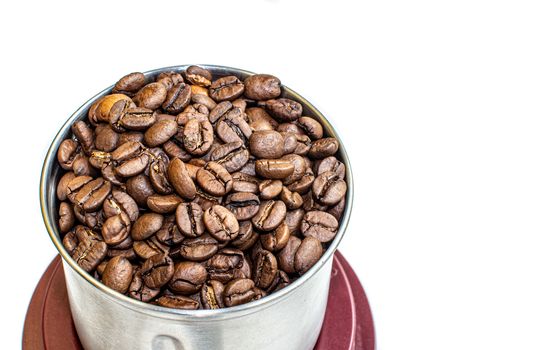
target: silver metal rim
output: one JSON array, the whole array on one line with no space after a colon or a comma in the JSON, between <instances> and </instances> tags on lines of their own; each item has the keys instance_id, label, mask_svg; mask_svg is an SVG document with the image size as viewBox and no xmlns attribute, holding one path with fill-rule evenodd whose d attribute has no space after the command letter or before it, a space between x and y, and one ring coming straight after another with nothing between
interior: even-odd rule
<instances>
[{"instance_id":1,"label":"silver metal rim","mask_svg":"<svg viewBox=\"0 0 535 350\"><path fill-rule=\"evenodd\" d=\"M84 117L87 110L97 99L111 91L112 85L94 96L75 111L64 124L54 138L45 157L40 180L40 199L41 211L45 225L51 239L62 258L77 273L105 295L129 308L157 316L172 319L185 319L207 320L217 318L239 317L244 314L255 312L278 302L293 292L314 275L331 259L346 231L352 211L354 192L353 177L349 157L339 136L324 115L307 100L290 88L283 86L283 95L299 102L312 113L312 116L318 118L329 135L339 140L340 145L339 149L340 155L346 166L346 176L347 188L345 212L339 226L338 234L320 260L306 273L288 286L264 298L241 305L227 308L211 310L187 310L173 309L138 301L117 292L97 280L84 270L72 259L63 246L60 235L48 214L50 210L48 200L47 185L52 169L57 166L56 159L56 152L61 142L68 133L73 122ZM218 74L233 74L244 77L255 73L240 69L217 65L201 64L200 66ZM183 72L189 65L180 65L156 69L145 72L146 76L153 76L165 71L173 70Z\"/></svg>"}]
</instances>

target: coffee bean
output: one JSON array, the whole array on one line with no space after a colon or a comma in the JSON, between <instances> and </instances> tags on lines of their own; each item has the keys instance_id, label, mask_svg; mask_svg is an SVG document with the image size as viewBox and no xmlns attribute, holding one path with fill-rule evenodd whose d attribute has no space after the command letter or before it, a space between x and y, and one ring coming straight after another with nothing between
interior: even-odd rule
<instances>
[{"instance_id":1,"label":"coffee bean","mask_svg":"<svg viewBox=\"0 0 535 350\"><path fill-rule=\"evenodd\" d=\"M290 161L294 165L294 169L292 173L283 180L283 184L288 185L292 183L301 179L304 175L306 171L306 164L303 157L296 154L287 154L280 159Z\"/></svg>"},{"instance_id":2,"label":"coffee bean","mask_svg":"<svg viewBox=\"0 0 535 350\"><path fill-rule=\"evenodd\" d=\"M109 123L110 112L113 107L116 103L124 103L126 109L127 108L132 105L132 99L123 94L117 93L105 96L94 104L95 108L91 108L89 111L88 116L89 121L94 124L100 122Z\"/></svg>"},{"instance_id":3,"label":"coffee bean","mask_svg":"<svg viewBox=\"0 0 535 350\"><path fill-rule=\"evenodd\" d=\"M115 85L112 91L114 93L119 93L124 94L129 96L133 96L139 89L145 85L145 77L143 73L138 72L134 72L127 75L121 78Z\"/></svg>"},{"instance_id":4,"label":"coffee bean","mask_svg":"<svg viewBox=\"0 0 535 350\"><path fill-rule=\"evenodd\" d=\"M240 172L232 174L233 186L232 190L236 192L241 192L258 193L259 189L258 179L256 177ZM281 185L282 187L282 182Z\"/></svg>"},{"instance_id":5,"label":"coffee bean","mask_svg":"<svg viewBox=\"0 0 535 350\"><path fill-rule=\"evenodd\" d=\"M176 72L170 71L166 71L168 72L163 72L158 75L156 79L156 81L164 85L167 91L168 90L169 90L174 86L180 83L181 83L185 82L181 74Z\"/></svg>"},{"instance_id":6,"label":"coffee bean","mask_svg":"<svg viewBox=\"0 0 535 350\"><path fill-rule=\"evenodd\" d=\"M294 262L295 270L301 275L307 272L321 257L323 253L323 249L320 241L314 237L309 236L304 238L296 252Z\"/></svg>"},{"instance_id":7,"label":"coffee bean","mask_svg":"<svg viewBox=\"0 0 535 350\"><path fill-rule=\"evenodd\" d=\"M116 110L117 103L110 113L110 126L117 132L123 132L126 130L143 131L147 129L156 122L156 115L152 110L145 108L138 107L119 110Z\"/></svg>"},{"instance_id":8,"label":"coffee bean","mask_svg":"<svg viewBox=\"0 0 535 350\"><path fill-rule=\"evenodd\" d=\"M197 310L200 306L199 302L191 298L186 297L181 295L164 295L155 300L156 304L166 307L171 308L178 309L193 310Z\"/></svg>"},{"instance_id":9,"label":"coffee bean","mask_svg":"<svg viewBox=\"0 0 535 350\"><path fill-rule=\"evenodd\" d=\"M270 286L265 290L269 293L272 293L277 291L287 286L291 283L291 281L287 274L283 271L282 270L278 270L277 274L274 280Z\"/></svg>"},{"instance_id":10,"label":"coffee bean","mask_svg":"<svg viewBox=\"0 0 535 350\"><path fill-rule=\"evenodd\" d=\"M78 140L85 154L88 155L91 153L94 148L95 137L94 132L84 121L76 121L71 128L73 133Z\"/></svg>"},{"instance_id":11,"label":"coffee bean","mask_svg":"<svg viewBox=\"0 0 535 350\"><path fill-rule=\"evenodd\" d=\"M71 139L65 139L60 145L58 149L57 158L60 165L63 169L68 170L72 170L72 165L75 159L79 152L79 144L75 141Z\"/></svg>"},{"instance_id":12,"label":"coffee bean","mask_svg":"<svg viewBox=\"0 0 535 350\"><path fill-rule=\"evenodd\" d=\"M145 174L141 174L130 178L126 181L126 190L129 195L133 198L138 205L144 207L146 206L148 197L155 194L155 192L152 186L149 178Z\"/></svg>"},{"instance_id":13,"label":"coffee bean","mask_svg":"<svg viewBox=\"0 0 535 350\"><path fill-rule=\"evenodd\" d=\"M319 175L325 172L330 171L334 172L340 179L344 179L345 177L345 165L341 162L335 157L334 156L330 156L323 159L317 163L317 174Z\"/></svg>"},{"instance_id":14,"label":"coffee bean","mask_svg":"<svg viewBox=\"0 0 535 350\"><path fill-rule=\"evenodd\" d=\"M169 283L169 287L173 292L188 295L198 292L202 287L208 277L205 267L199 263L186 261L188 262L180 262L175 264L174 273Z\"/></svg>"},{"instance_id":15,"label":"coffee bean","mask_svg":"<svg viewBox=\"0 0 535 350\"><path fill-rule=\"evenodd\" d=\"M282 157L284 154L284 139L282 135L276 131L268 130L263 131L257 131L252 134L249 141L252 155L258 158L267 158L274 159Z\"/></svg>"},{"instance_id":16,"label":"coffee bean","mask_svg":"<svg viewBox=\"0 0 535 350\"><path fill-rule=\"evenodd\" d=\"M278 97L281 93L281 83L279 79L271 75L265 74L257 74L249 77L244 80L244 93L246 97L251 99L258 100L265 100L274 99Z\"/></svg>"},{"instance_id":17,"label":"coffee bean","mask_svg":"<svg viewBox=\"0 0 535 350\"><path fill-rule=\"evenodd\" d=\"M238 221L241 221L251 219L258 212L260 204L260 200L255 194L246 192L237 192L231 194L227 196L225 203L226 208L230 210L236 217Z\"/></svg>"},{"instance_id":18,"label":"coffee bean","mask_svg":"<svg viewBox=\"0 0 535 350\"><path fill-rule=\"evenodd\" d=\"M155 233L162 227L164 218L161 214L151 213L147 213L140 216L133 224L131 233L134 240L141 240L145 239L149 237Z\"/></svg>"},{"instance_id":19,"label":"coffee bean","mask_svg":"<svg viewBox=\"0 0 535 350\"><path fill-rule=\"evenodd\" d=\"M163 144L169 140L174 135L178 132L178 124L173 120L164 120L166 119L158 121L154 124L145 132L144 139L145 144L150 147L155 147Z\"/></svg>"},{"instance_id":20,"label":"coffee bean","mask_svg":"<svg viewBox=\"0 0 535 350\"><path fill-rule=\"evenodd\" d=\"M103 273L102 282L107 286L121 293L126 293L131 283L133 276L133 266L125 257L121 256L117 256L109 260Z\"/></svg>"},{"instance_id":21,"label":"coffee bean","mask_svg":"<svg viewBox=\"0 0 535 350\"><path fill-rule=\"evenodd\" d=\"M155 298L160 292L160 288L149 288L145 283L140 270L138 270L134 275L128 291L128 295L134 299L139 300L144 302L148 302Z\"/></svg>"},{"instance_id":22,"label":"coffee bean","mask_svg":"<svg viewBox=\"0 0 535 350\"><path fill-rule=\"evenodd\" d=\"M210 156L210 159L220 164L230 173L236 172L242 168L246 164L249 159L249 152L240 140L235 142L232 142L213 147L213 150Z\"/></svg>"},{"instance_id":23,"label":"coffee bean","mask_svg":"<svg viewBox=\"0 0 535 350\"><path fill-rule=\"evenodd\" d=\"M281 133L291 133L297 135L305 135L305 131L296 124L296 122L284 122L286 123L282 123L277 126L277 131Z\"/></svg>"},{"instance_id":24,"label":"coffee bean","mask_svg":"<svg viewBox=\"0 0 535 350\"><path fill-rule=\"evenodd\" d=\"M300 233L301 223L305 213L304 209L300 208L301 209L292 210L288 211L286 217L285 222L288 227L289 231L291 235L297 235Z\"/></svg>"},{"instance_id":25,"label":"coffee bean","mask_svg":"<svg viewBox=\"0 0 535 350\"><path fill-rule=\"evenodd\" d=\"M278 267L285 272L289 274L292 274L296 273L295 264L295 255L300 246L302 241L298 237L294 236L290 236L288 241L286 245L277 255L279 264Z\"/></svg>"},{"instance_id":26,"label":"coffee bean","mask_svg":"<svg viewBox=\"0 0 535 350\"><path fill-rule=\"evenodd\" d=\"M208 259L216 253L218 249L218 241L211 237L210 235L205 234L201 236L196 238L185 239L177 251L180 256L187 260L196 261L203 261ZM172 254L173 250L169 253Z\"/></svg>"},{"instance_id":27,"label":"coffee bean","mask_svg":"<svg viewBox=\"0 0 535 350\"><path fill-rule=\"evenodd\" d=\"M190 177L183 162L180 159L176 158L169 163L168 170L168 177L173 187L179 196L183 198L191 200L195 197L196 193L196 189L195 185L193 181Z\"/></svg>"},{"instance_id":28,"label":"coffee bean","mask_svg":"<svg viewBox=\"0 0 535 350\"><path fill-rule=\"evenodd\" d=\"M198 170L197 175L197 182L202 189L209 194L216 196L222 196L229 192L232 188L233 182L232 178L228 171L221 165L215 162L210 161L202 168Z\"/></svg>"},{"instance_id":29,"label":"coffee bean","mask_svg":"<svg viewBox=\"0 0 535 350\"><path fill-rule=\"evenodd\" d=\"M223 283L227 283L234 278L244 278L241 273L241 269L245 262L245 258L243 252L236 249L224 248L206 262L206 267L210 280L216 280Z\"/></svg>"},{"instance_id":30,"label":"coffee bean","mask_svg":"<svg viewBox=\"0 0 535 350\"><path fill-rule=\"evenodd\" d=\"M206 106L210 111L212 110L216 107L216 103L213 99L208 96L203 94L193 93L193 90L192 92L192 102Z\"/></svg>"},{"instance_id":31,"label":"coffee bean","mask_svg":"<svg viewBox=\"0 0 535 350\"><path fill-rule=\"evenodd\" d=\"M252 133L252 131L250 127L247 123L241 110L237 108L233 108L222 116L217 122L216 129L217 134L221 140L227 143L232 142L241 142L245 145L248 145L248 140Z\"/></svg>"},{"instance_id":32,"label":"coffee bean","mask_svg":"<svg viewBox=\"0 0 535 350\"><path fill-rule=\"evenodd\" d=\"M278 99L271 99L265 102L266 109L269 111L274 118L282 122L286 122L296 120L301 116L302 112L302 108L301 104L295 101L285 98L280 98Z\"/></svg>"},{"instance_id":33,"label":"coffee bean","mask_svg":"<svg viewBox=\"0 0 535 350\"><path fill-rule=\"evenodd\" d=\"M260 237L260 241L264 249L272 252L276 252L282 249L287 244L290 237L290 231L288 225L284 222L275 229L275 230L266 234L262 234Z\"/></svg>"},{"instance_id":34,"label":"coffee bean","mask_svg":"<svg viewBox=\"0 0 535 350\"><path fill-rule=\"evenodd\" d=\"M330 208L329 207L328 213L332 215L338 220L340 220L341 219L345 209L345 197L343 197L337 204Z\"/></svg>"},{"instance_id":35,"label":"coffee bean","mask_svg":"<svg viewBox=\"0 0 535 350\"><path fill-rule=\"evenodd\" d=\"M178 145L178 144L171 140L166 142L161 146L166 153L171 159L176 158L180 159L184 162L188 162L192 157L183 147L182 145Z\"/></svg>"},{"instance_id":36,"label":"coffee bean","mask_svg":"<svg viewBox=\"0 0 535 350\"><path fill-rule=\"evenodd\" d=\"M321 204L326 205L334 205L340 201L345 195L347 190L347 184L335 173L331 171L327 171L319 175L315 180L312 187L312 191L315 199Z\"/></svg>"},{"instance_id":37,"label":"coffee bean","mask_svg":"<svg viewBox=\"0 0 535 350\"><path fill-rule=\"evenodd\" d=\"M322 138L323 136L323 128L321 124L316 120L310 117L303 116L305 117L300 117L297 121L297 125L304 130L307 135L313 140L317 140Z\"/></svg>"},{"instance_id":38,"label":"coffee bean","mask_svg":"<svg viewBox=\"0 0 535 350\"><path fill-rule=\"evenodd\" d=\"M296 134L289 132L280 132L280 133L283 137L284 141L284 145L283 148L284 154L288 154L293 153L296 149L298 145L298 142Z\"/></svg>"},{"instance_id":39,"label":"coffee bean","mask_svg":"<svg viewBox=\"0 0 535 350\"><path fill-rule=\"evenodd\" d=\"M173 188L169 182L167 176L169 159L165 153L159 149L159 154L152 153L148 154L152 157L152 161L149 166L149 177L155 191L161 194L168 195L173 193Z\"/></svg>"},{"instance_id":40,"label":"coffee bean","mask_svg":"<svg viewBox=\"0 0 535 350\"><path fill-rule=\"evenodd\" d=\"M225 287L224 284L216 280L208 280L203 286L200 293L203 309L217 309L225 307L223 298L225 297L223 295Z\"/></svg>"},{"instance_id":41,"label":"coffee bean","mask_svg":"<svg viewBox=\"0 0 535 350\"><path fill-rule=\"evenodd\" d=\"M191 66L187 68L185 73L186 79L192 84L201 86L205 87L209 87L211 84L212 77L211 73L207 70L201 67L197 66Z\"/></svg>"},{"instance_id":42,"label":"coffee bean","mask_svg":"<svg viewBox=\"0 0 535 350\"><path fill-rule=\"evenodd\" d=\"M118 244L126 240L130 232L131 228L131 222L128 216L124 211L118 214L107 218L102 227L102 235L104 240L108 245L113 246Z\"/></svg>"},{"instance_id":43,"label":"coffee bean","mask_svg":"<svg viewBox=\"0 0 535 350\"><path fill-rule=\"evenodd\" d=\"M142 278L147 287L152 288L159 288L163 286L170 281L173 276L174 272L174 265L172 259L168 256L164 254L157 254L159 255L154 255L147 259L143 264L140 269Z\"/></svg>"},{"instance_id":44,"label":"coffee bean","mask_svg":"<svg viewBox=\"0 0 535 350\"><path fill-rule=\"evenodd\" d=\"M303 134L304 135L295 134L296 139L297 141L297 145L294 151L295 154L303 156L308 154L311 149L311 145L312 145L311 141L309 137Z\"/></svg>"},{"instance_id":45,"label":"coffee bean","mask_svg":"<svg viewBox=\"0 0 535 350\"><path fill-rule=\"evenodd\" d=\"M190 153L194 155L202 155L206 154L212 145L214 139L213 128L208 120L204 120L200 121L197 119L190 119L186 124L184 128L184 134L183 143L186 150Z\"/></svg>"},{"instance_id":46,"label":"coffee bean","mask_svg":"<svg viewBox=\"0 0 535 350\"><path fill-rule=\"evenodd\" d=\"M69 203L65 202L61 202L60 204L59 211L59 225L60 231L61 233L65 233L71 230L75 223L75 220L74 211L72 207Z\"/></svg>"},{"instance_id":47,"label":"coffee bean","mask_svg":"<svg viewBox=\"0 0 535 350\"><path fill-rule=\"evenodd\" d=\"M270 130L274 130L278 127L278 122L274 119L262 108L256 107L248 108L244 111L248 117L250 126L253 131Z\"/></svg>"},{"instance_id":48,"label":"coffee bean","mask_svg":"<svg viewBox=\"0 0 535 350\"><path fill-rule=\"evenodd\" d=\"M167 90L164 84L159 82L155 82L146 85L135 94L133 100L138 107L147 108L152 110L156 110L158 108L163 104L166 99L167 95Z\"/></svg>"},{"instance_id":49,"label":"coffee bean","mask_svg":"<svg viewBox=\"0 0 535 350\"><path fill-rule=\"evenodd\" d=\"M105 152L111 152L117 148L120 143L121 136L116 132L112 129L110 125L103 124L99 124L95 130L95 142L94 144L96 149Z\"/></svg>"},{"instance_id":50,"label":"coffee bean","mask_svg":"<svg viewBox=\"0 0 535 350\"><path fill-rule=\"evenodd\" d=\"M295 168L292 162L288 160L280 159L261 159L256 161L255 166L255 170L257 174L265 178L270 179L283 179L289 176L294 172Z\"/></svg>"},{"instance_id":51,"label":"coffee bean","mask_svg":"<svg viewBox=\"0 0 535 350\"><path fill-rule=\"evenodd\" d=\"M264 289L269 287L273 281L277 273L278 268L277 261L274 255L270 252L266 250L260 250L254 257L255 260L254 273L253 272L255 285L260 288Z\"/></svg>"},{"instance_id":52,"label":"coffee bean","mask_svg":"<svg viewBox=\"0 0 535 350\"><path fill-rule=\"evenodd\" d=\"M285 204L287 208L287 209L292 210L300 208L303 204L303 200L301 196L298 192L294 192L290 191L287 187L283 187L280 197L280 198Z\"/></svg>"},{"instance_id":53,"label":"coffee bean","mask_svg":"<svg viewBox=\"0 0 535 350\"><path fill-rule=\"evenodd\" d=\"M258 213L252 218L252 222L255 228L261 231L271 231L273 230L282 223L286 215L286 208L285 204L281 201L269 200L271 201L262 202L259 209Z\"/></svg>"},{"instance_id":54,"label":"coffee bean","mask_svg":"<svg viewBox=\"0 0 535 350\"><path fill-rule=\"evenodd\" d=\"M310 236L316 238L323 243L331 241L335 236L337 232L338 226L338 222L335 217L328 213L320 211L310 211L305 214L301 224L301 231L306 238Z\"/></svg>"},{"instance_id":55,"label":"coffee bean","mask_svg":"<svg viewBox=\"0 0 535 350\"><path fill-rule=\"evenodd\" d=\"M239 224L234 214L224 207L219 205L215 205L204 212L203 221L204 219L205 226L210 235L221 242L226 242L235 239L239 231Z\"/></svg>"},{"instance_id":56,"label":"coffee bean","mask_svg":"<svg viewBox=\"0 0 535 350\"><path fill-rule=\"evenodd\" d=\"M149 155L145 152L141 143L137 142L126 142L111 153L111 159L115 162L114 171L119 177L131 177L142 173L148 166L150 159Z\"/></svg>"},{"instance_id":57,"label":"coffee bean","mask_svg":"<svg viewBox=\"0 0 535 350\"><path fill-rule=\"evenodd\" d=\"M234 279L226 285L223 295L224 295L224 304L228 307L239 305L249 302L257 295L256 291L254 290L255 284L251 279Z\"/></svg>"},{"instance_id":58,"label":"coffee bean","mask_svg":"<svg viewBox=\"0 0 535 350\"><path fill-rule=\"evenodd\" d=\"M72 172L67 172L62 176L58 182L57 186L56 191L57 198L61 201L65 201L67 198L67 194L69 190L68 187L69 182L77 176Z\"/></svg>"},{"instance_id":59,"label":"coffee bean","mask_svg":"<svg viewBox=\"0 0 535 350\"><path fill-rule=\"evenodd\" d=\"M283 186L283 185L282 181L278 180L263 180L258 186L258 188L260 193L259 195L261 199L267 200L276 198L281 193Z\"/></svg>"},{"instance_id":60,"label":"coffee bean","mask_svg":"<svg viewBox=\"0 0 535 350\"><path fill-rule=\"evenodd\" d=\"M162 104L163 110L171 114L178 114L190 103L192 94L190 85L183 83L178 83L178 84L170 88L165 99Z\"/></svg>"},{"instance_id":61,"label":"coffee bean","mask_svg":"<svg viewBox=\"0 0 535 350\"><path fill-rule=\"evenodd\" d=\"M155 235L158 241L167 246L175 246L181 243L185 238L181 233L178 228L176 221L175 215L170 215L165 217L164 222L161 229L157 231Z\"/></svg>"},{"instance_id":62,"label":"coffee bean","mask_svg":"<svg viewBox=\"0 0 535 350\"><path fill-rule=\"evenodd\" d=\"M303 175L300 179L295 181L291 183L287 186L290 191L295 192L296 192L303 195L303 194L307 193L312 186L315 179L314 173L310 167L307 167L304 174Z\"/></svg>"},{"instance_id":63,"label":"coffee bean","mask_svg":"<svg viewBox=\"0 0 535 350\"><path fill-rule=\"evenodd\" d=\"M189 237L199 237L204 233L205 229L203 219L203 215L204 213L202 209L198 204L194 203L182 203L177 207L176 212L176 217L177 225L180 231L184 236Z\"/></svg>"},{"instance_id":64,"label":"coffee bean","mask_svg":"<svg viewBox=\"0 0 535 350\"><path fill-rule=\"evenodd\" d=\"M81 226L77 226L75 229L66 235L63 240L63 244L76 263L83 269L88 272L92 272L104 259L107 253L107 246L96 233L85 227Z\"/></svg>"},{"instance_id":65,"label":"coffee bean","mask_svg":"<svg viewBox=\"0 0 535 350\"><path fill-rule=\"evenodd\" d=\"M101 178L97 178L97 179L90 181L78 190L72 201L75 205L87 212L92 212L96 211L101 208L104 201L108 195L111 191L111 183Z\"/></svg>"},{"instance_id":66,"label":"coffee bean","mask_svg":"<svg viewBox=\"0 0 535 350\"><path fill-rule=\"evenodd\" d=\"M133 250L137 256L144 260L148 259L153 256L161 254L165 255L170 249L158 241L154 236L150 238L142 241L133 241Z\"/></svg>"},{"instance_id":67,"label":"coffee bean","mask_svg":"<svg viewBox=\"0 0 535 350\"><path fill-rule=\"evenodd\" d=\"M218 102L223 101L236 99L238 97L244 92L244 84L235 76L227 76L219 79L213 82L212 83L209 90L209 94L211 98Z\"/></svg>"},{"instance_id":68,"label":"coffee bean","mask_svg":"<svg viewBox=\"0 0 535 350\"><path fill-rule=\"evenodd\" d=\"M319 159L324 158L335 155L338 150L339 146L338 141L334 138L323 138L313 142L309 151L308 154L311 158Z\"/></svg>"},{"instance_id":69,"label":"coffee bean","mask_svg":"<svg viewBox=\"0 0 535 350\"><path fill-rule=\"evenodd\" d=\"M181 198L174 194L168 195L152 195L147 198L147 204L148 208L157 213L162 214L166 214L171 213L175 211L179 204L183 202Z\"/></svg>"},{"instance_id":70,"label":"coffee bean","mask_svg":"<svg viewBox=\"0 0 535 350\"><path fill-rule=\"evenodd\" d=\"M247 250L255 244L259 237L258 233L253 230L253 226L251 221L240 221L239 224L239 230L238 234L235 239L231 243L231 245L243 251Z\"/></svg>"}]
</instances>

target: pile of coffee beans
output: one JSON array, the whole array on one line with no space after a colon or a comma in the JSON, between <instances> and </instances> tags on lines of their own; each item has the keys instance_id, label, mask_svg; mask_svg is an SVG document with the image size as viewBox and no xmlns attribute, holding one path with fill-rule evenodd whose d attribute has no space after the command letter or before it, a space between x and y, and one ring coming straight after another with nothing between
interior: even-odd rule
<instances>
[{"instance_id":1,"label":"pile of coffee beans","mask_svg":"<svg viewBox=\"0 0 535 350\"><path fill-rule=\"evenodd\" d=\"M171 308L190 309L213 309L234 306L256 300L287 286L310 269L320 258L337 233L340 219L344 211L346 190L345 165L337 158L338 140L325 135L321 122L303 114L302 105L296 101L281 97L282 89L280 79L268 74L251 75L242 81L236 76L213 76L209 70L191 65L185 72L164 72L151 80L142 73L129 73L116 83L111 93L97 100L90 108L86 119L72 124L72 137L63 141L58 149L57 160L64 171L57 186L59 226L65 248L79 266L109 287L132 298Z\"/></svg>"}]
</instances>

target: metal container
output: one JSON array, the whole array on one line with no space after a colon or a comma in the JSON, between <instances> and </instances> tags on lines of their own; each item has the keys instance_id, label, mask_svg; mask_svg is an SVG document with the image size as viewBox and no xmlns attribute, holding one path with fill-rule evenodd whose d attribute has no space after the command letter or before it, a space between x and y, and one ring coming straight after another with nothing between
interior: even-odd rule
<instances>
[{"instance_id":1,"label":"metal container","mask_svg":"<svg viewBox=\"0 0 535 350\"><path fill-rule=\"evenodd\" d=\"M86 350L133 349L172 350L216 350L220 349L245 350L309 350L313 348L321 329L327 302L333 254L342 239L347 227L351 212L353 197L353 180L348 156L341 141L339 153L346 165L346 179L348 187L345 212L340 223L339 232L321 259L304 275L289 286L262 299L242 305L218 310L175 310L137 301L108 288L78 266L63 247L57 223L57 200L55 191L61 172L56 160L56 154L61 141L71 135L70 128L73 122L85 118L92 103L112 90L110 86L89 100L71 116L56 135L45 158L40 183L40 200L43 218L50 237L62 258L71 309L77 331L82 344ZM322 114L306 100L291 89L283 87L283 96L294 99L303 105L303 115L312 116L321 122L327 135L339 138L332 126ZM215 79L224 75L236 75L242 80L254 73L238 69L211 65L201 65L211 71ZM164 71L172 70L181 72L187 69L185 65L157 69L144 73L150 78Z\"/></svg>"}]
</instances>

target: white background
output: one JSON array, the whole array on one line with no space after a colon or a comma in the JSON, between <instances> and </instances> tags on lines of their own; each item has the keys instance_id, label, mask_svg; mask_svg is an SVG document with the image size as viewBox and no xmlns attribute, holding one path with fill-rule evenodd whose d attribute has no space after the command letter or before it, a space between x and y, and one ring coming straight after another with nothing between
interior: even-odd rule
<instances>
[{"instance_id":1,"label":"white background","mask_svg":"<svg viewBox=\"0 0 535 350\"><path fill-rule=\"evenodd\" d=\"M38 183L43 157L57 129L82 102L126 73L177 64L212 63L271 73L315 103L337 127L350 154L357 185L353 219L341 249L364 284L374 315L379 349L535 349L535 297L535 165L535 13L532 1L454 0L443 1L391 0L357 1L248 1L143 1L68 1L5 1L0 5L1 75L0 90L1 160L1 292L2 349L19 349L25 312L36 283L55 253L41 219L38 202Z\"/></svg>"}]
</instances>

